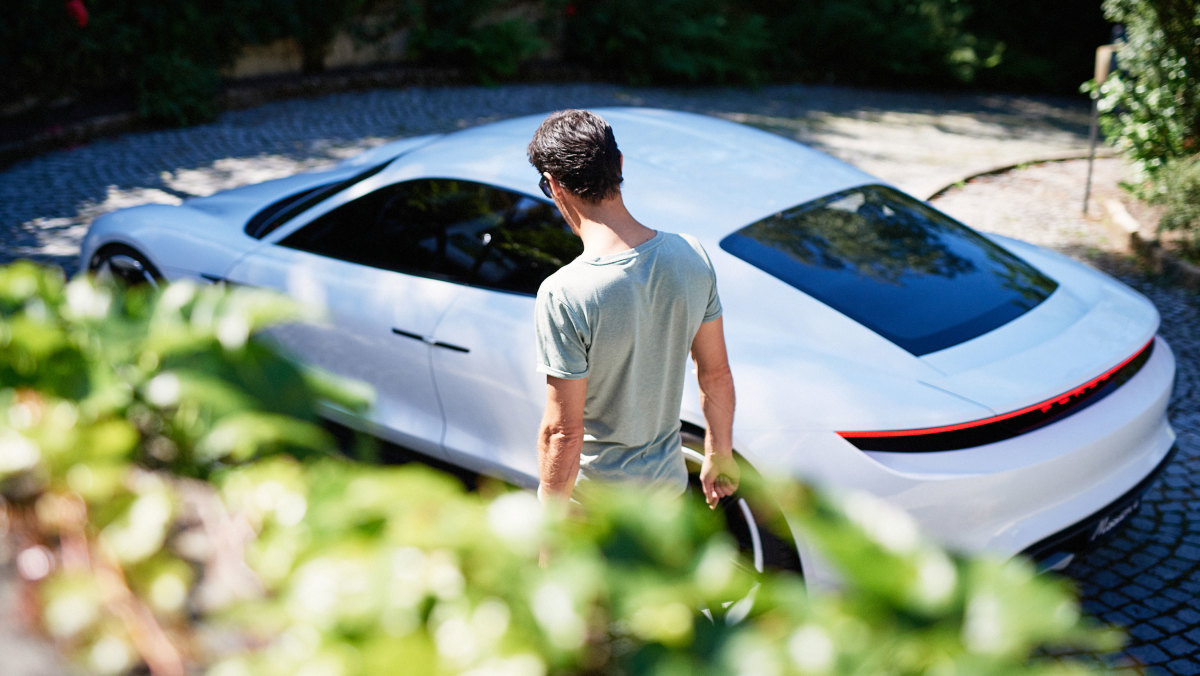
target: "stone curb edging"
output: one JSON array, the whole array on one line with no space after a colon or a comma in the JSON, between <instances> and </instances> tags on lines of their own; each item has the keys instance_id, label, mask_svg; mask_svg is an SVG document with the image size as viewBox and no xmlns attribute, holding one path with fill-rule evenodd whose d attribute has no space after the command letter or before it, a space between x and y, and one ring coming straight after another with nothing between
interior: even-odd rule
<instances>
[{"instance_id":1,"label":"stone curb edging","mask_svg":"<svg viewBox=\"0 0 1200 676\"><path fill-rule=\"evenodd\" d=\"M149 127L140 121L133 112L124 112L100 116L69 124L52 126L41 132L14 142L0 145L0 170L6 169L13 164L46 153L67 148L101 138L130 132Z\"/></svg>"},{"instance_id":2,"label":"stone curb edging","mask_svg":"<svg viewBox=\"0 0 1200 676\"><path fill-rule=\"evenodd\" d=\"M1119 200L1107 199L1102 202L1108 218L1102 219L1112 234L1128 243L1129 249L1154 273L1163 275L1179 286L1195 291L1200 291L1200 266L1182 259L1165 250L1158 241L1143 234L1145 228L1125 207Z\"/></svg>"},{"instance_id":3,"label":"stone curb edging","mask_svg":"<svg viewBox=\"0 0 1200 676\"><path fill-rule=\"evenodd\" d=\"M934 191L926 197L924 201L930 201L963 184L977 178L1001 174L1023 167L1031 165L1089 159L1091 153L1086 149L1070 149L1055 153L1041 155L1030 159L1017 162L1008 162L974 172L956 181L946 185ZM1097 147L1095 158L1104 159L1116 157L1115 151L1108 147Z\"/></svg>"}]
</instances>

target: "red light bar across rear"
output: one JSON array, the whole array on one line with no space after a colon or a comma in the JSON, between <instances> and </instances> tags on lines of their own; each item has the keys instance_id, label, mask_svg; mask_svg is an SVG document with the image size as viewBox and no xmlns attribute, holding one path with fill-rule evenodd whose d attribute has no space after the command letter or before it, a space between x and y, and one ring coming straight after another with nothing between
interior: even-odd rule
<instances>
[{"instance_id":1,"label":"red light bar across rear","mask_svg":"<svg viewBox=\"0 0 1200 676\"><path fill-rule=\"evenodd\" d=\"M885 431L846 431L837 433L861 450L900 452L926 452L956 450L1005 440L1044 426L1084 408L1102 399L1138 372L1152 354L1155 340L1151 339L1142 349L1121 363L1097 377L1064 394L1015 411L983 419L963 423L927 428Z\"/></svg>"}]
</instances>

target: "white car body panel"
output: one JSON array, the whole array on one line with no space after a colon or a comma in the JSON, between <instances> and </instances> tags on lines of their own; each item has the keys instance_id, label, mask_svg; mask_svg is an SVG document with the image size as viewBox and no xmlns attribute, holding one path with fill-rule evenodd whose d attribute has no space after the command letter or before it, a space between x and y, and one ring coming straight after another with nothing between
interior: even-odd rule
<instances>
[{"instance_id":1,"label":"white car body panel","mask_svg":"<svg viewBox=\"0 0 1200 676\"><path fill-rule=\"evenodd\" d=\"M370 417L393 441L440 458L444 421L430 365L432 347L427 342L395 333L396 329L418 336L429 336L460 288L449 283L387 272L277 246L262 246L240 260L225 276L230 283L279 290L322 312L326 321L292 323L270 330L274 340L308 364L372 386L375 398Z\"/></svg>"},{"instance_id":2,"label":"white car body panel","mask_svg":"<svg viewBox=\"0 0 1200 676\"><path fill-rule=\"evenodd\" d=\"M697 235L713 261L723 302L727 343L738 391L734 447L763 474L807 478L841 487L867 490L909 510L929 532L957 548L1015 553L1103 508L1160 465L1175 440L1164 413L1174 377L1174 358L1162 339L1139 373L1107 397L1051 424L1003 441L951 451L904 453L859 450L836 432L926 428L975 421L1029 407L1071 391L1126 360L1155 338L1159 317L1151 304L1121 283L1062 256L1014 240L991 238L1058 282L1049 298L1005 325L953 346L917 357L850 318L721 249L723 236L783 209L878 180L831 157L764 132L708 117L663 111L617 109L599 111L612 125L626 159L623 195L633 214L651 227ZM81 249L84 266L104 243L121 243L139 250L170 279L218 279L279 290L327 312L328 323L277 328L276 339L307 362L372 383L378 396L367 427L396 442L531 487L536 484L536 430L544 402L546 381L534 371L533 298L354 265L287 248L277 244L314 218L378 187L414 178L450 178L486 183L542 200L524 151L541 115L389 144L330 170L274 181L172 206L134 207L97 218ZM242 226L256 209L303 188L353 175L399 154L404 155L373 176L293 218L260 241L245 234ZM683 421L702 426L696 383L688 379L681 411ZM815 559L799 544L806 566Z\"/></svg>"},{"instance_id":3,"label":"white car body panel","mask_svg":"<svg viewBox=\"0 0 1200 676\"><path fill-rule=\"evenodd\" d=\"M546 397L546 379L532 368L536 361L532 322L534 301L531 297L465 287L436 329L437 340L470 348L470 353L438 349L433 356L438 391L447 419L444 446L450 460L506 479L527 488L537 488L537 432Z\"/></svg>"}]
</instances>

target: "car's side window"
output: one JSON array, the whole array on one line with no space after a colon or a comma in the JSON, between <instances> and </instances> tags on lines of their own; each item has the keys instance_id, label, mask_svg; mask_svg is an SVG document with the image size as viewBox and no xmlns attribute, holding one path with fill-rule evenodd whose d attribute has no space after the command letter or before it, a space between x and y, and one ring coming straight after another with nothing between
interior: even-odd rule
<instances>
[{"instance_id":1,"label":"car's side window","mask_svg":"<svg viewBox=\"0 0 1200 676\"><path fill-rule=\"evenodd\" d=\"M552 205L489 185L446 179L423 179L386 186L345 204L318 218L283 240L281 245L374 267L520 293L535 293L541 280L579 254L583 248Z\"/></svg>"},{"instance_id":2,"label":"car's side window","mask_svg":"<svg viewBox=\"0 0 1200 676\"><path fill-rule=\"evenodd\" d=\"M535 294L542 280L580 254L583 248L581 240L571 232L553 205L527 197L521 197L507 213L503 223L481 234L480 239L484 244L473 264L470 283L486 287L522 293Z\"/></svg>"}]
</instances>

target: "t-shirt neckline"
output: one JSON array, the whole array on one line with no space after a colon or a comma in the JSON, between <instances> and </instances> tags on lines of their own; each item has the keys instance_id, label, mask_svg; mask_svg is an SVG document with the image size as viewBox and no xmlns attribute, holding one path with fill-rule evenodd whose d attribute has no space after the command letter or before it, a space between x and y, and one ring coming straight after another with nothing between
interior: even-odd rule
<instances>
[{"instance_id":1,"label":"t-shirt neckline","mask_svg":"<svg viewBox=\"0 0 1200 676\"><path fill-rule=\"evenodd\" d=\"M621 262L634 258L657 246L662 242L665 234L661 231L656 231L652 237L636 247L619 252L590 258L580 258L581 262L592 265L603 265Z\"/></svg>"}]
</instances>

